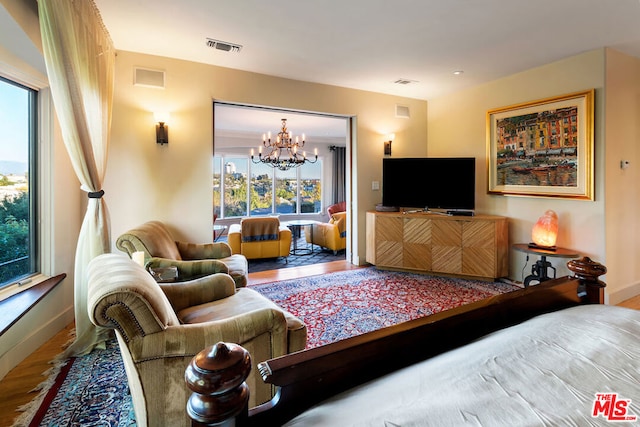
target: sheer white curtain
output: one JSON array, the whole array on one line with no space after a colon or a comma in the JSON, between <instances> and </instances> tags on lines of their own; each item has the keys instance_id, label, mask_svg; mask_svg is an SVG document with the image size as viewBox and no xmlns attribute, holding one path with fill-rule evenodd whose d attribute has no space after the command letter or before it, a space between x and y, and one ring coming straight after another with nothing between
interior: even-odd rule
<instances>
[{"instance_id":1,"label":"sheer white curtain","mask_svg":"<svg viewBox=\"0 0 640 427\"><path fill-rule=\"evenodd\" d=\"M108 209L103 198L102 184L106 167L108 145L110 132L114 79L115 51L110 37L92 0L38 0L38 9L45 61L54 104L63 135L64 142L82 189L88 193L88 206L81 229L76 250L75 267L75 306L76 340L66 352L68 356L82 355L89 352L106 338L106 330L97 329L88 319L86 268L89 261L97 255L110 251L110 230Z\"/></svg>"}]
</instances>

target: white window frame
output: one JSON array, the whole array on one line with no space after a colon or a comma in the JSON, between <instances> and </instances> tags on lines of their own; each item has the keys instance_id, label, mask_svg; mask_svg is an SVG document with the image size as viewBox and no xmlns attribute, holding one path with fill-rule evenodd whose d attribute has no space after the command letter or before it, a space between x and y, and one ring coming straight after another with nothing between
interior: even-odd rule
<instances>
[{"instance_id":1,"label":"white window frame","mask_svg":"<svg viewBox=\"0 0 640 427\"><path fill-rule=\"evenodd\" d=\"M37 114L36 159L37 159L36 182L37 188L36 193L37 201L36 222L37 229L36 255L39 261L38 271L30 276L0 289L0 301L10 297L42 282L52 275L53 256L54 252L52 235L53 227L53 195L54 191L53 174L53 154L52 150L54 126L53 105L48 82L20 70L0 60L0 75L9 80L38 91Z\"/></svg>"}]
</instances>

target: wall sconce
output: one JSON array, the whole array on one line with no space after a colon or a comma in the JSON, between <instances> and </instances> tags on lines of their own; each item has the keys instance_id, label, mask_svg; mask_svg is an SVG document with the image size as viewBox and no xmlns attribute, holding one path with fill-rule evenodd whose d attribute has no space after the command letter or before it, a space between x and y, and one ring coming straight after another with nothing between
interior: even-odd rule
<instances>
[{"instance_id":1,"label":"wall sconce","mask_svg":"<svg viewBox=\"0 0 640 427\"><path fill-rule=\"evenodd\" d=\"M558 231L558 218L556 213L552 210L547 210L544 215L539 218L532 230L532 237L533 243L529 243L529 247L539 248L549 250L555 250Z\"/></svg>"},{"instance_id":2,"label":"wall sconce","mask_svg":"<svg viewBox=\"0 0 640 427\"><path fill-rule=\"evenodd\" d=\"M155 113L156 127L156 143L161 145L168 144L168 126L167 124L169 117L168 113Z\"/></svg>"},{"instance_id":3,"label":"wall sconce","mask_svg":"<svg viewBox=\"0 0 640 427\"><path fill-rule=\"evenodd\" d=\"M392 152L392 143L395 136L394 134L389 134L388 136L388 140L384 142L384 155L391 156Z\"/></svg>"}]
</instances>

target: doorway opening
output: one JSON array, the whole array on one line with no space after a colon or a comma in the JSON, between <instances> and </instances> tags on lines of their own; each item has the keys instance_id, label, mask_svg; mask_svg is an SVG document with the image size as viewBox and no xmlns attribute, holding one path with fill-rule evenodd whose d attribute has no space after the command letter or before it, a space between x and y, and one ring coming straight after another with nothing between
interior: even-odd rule
<instances>
[{"instance_id":1,"label":"doorway opening","mask_svg":"<svg viewBox=\"0 0 640 427\"><path fill-rule=\"evenodd\" d=\"M336 115L215 101L214 106L213 176L212 183L214 230L214 239L227 240L232 230L232 241L243 217L277 216L283 224L306 223L305 227L292 227L292 240L297 249L286 258L249 259L250 270L258 271L304 265L341 259L351 260L351 229L350 225L351 215L346 208L342 224L343 248L320 238L323 233L318 230L327 224L336 222L327 209L336 204L350 205L348 162L351 142L351 117ZM287 130L292 133L293 138L304 136L306 157L314 161L316 151L319 160L285 170L260 162L258 155L260 148L266 153L263 141L271 134L273 140L281 128L282 119L286 119Z\"/></svg>"}]
</instances>

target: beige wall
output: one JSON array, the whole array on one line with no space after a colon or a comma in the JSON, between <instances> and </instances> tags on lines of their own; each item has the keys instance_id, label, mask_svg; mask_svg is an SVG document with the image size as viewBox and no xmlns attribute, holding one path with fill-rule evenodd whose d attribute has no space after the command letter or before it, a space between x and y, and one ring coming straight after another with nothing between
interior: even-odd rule
<instances>
[{"instance_id":1,"label":"beige wall","mask_svg":"<svg viewBox=\"0 0 640 427\"><path fill-rule=\"evenodd\" d=\"M606 126L605 187L606 247L608 272L607 279L609 286L619 288L621 300L640 294L640 265L639 261L640 247L640 96L640 59L631 57L610 49L606 53ZM629 161L629 167L625 169L620 168L620 161Z\"/></svg>"},{"instance_id":2,"label":"beige wall","mask_svg":"<svg viewBox=\"0 0 640 427\"><path fill-rule=\"evenodd\" d=\"M381 192L371 190L371 181L380 181L384 137L391 132L395 133L394 156L426 156L426 102L422 101L268 76L168 58L118 51L116 62L116 79L111 140L105 184L105 196L110 209L113 239L131 227L154 218L168 222L178 237L195 241L210 241L212 209L211 190L211 165L213 133L213 100L336 114L355 118L357 135L351 155L353 180L354 212L354 263L364 262L364 214L381 201ZM133 86L134 66L166 71L166 89ZM170 111L169 136L170 144L162 146L156 145L153 111ZM396 103L410 107L411 119L395 118Z\"/></svg>"},{"instance_id":3,"label":"beige wall","mask_svg":"<svg viewBox=\"0 0 640 427\"><path fill-rule=\"evenodd\" d=\"M603 49L589 52L517 74L449 96L429 101L428 128L428 152L429 156L446 155L469 155L477 157L477 211L510 217L510 243L529 242L531 229L538 217L548 208L558 212L561 229L558 240L559 246L573 249L609 266L607 293L612 303L619 302L640 277L637 266L631 260L638 260L637 226L638 197L632 183L637 183L637 173L633 167L633 160L637 159L639 103L638 88L638 60L611 53ZM486 112L494 108L586 90L595 88L595 201L585 201L491 195L487 195L486 152ZM524 272L526 254L511 250L510 275L512 279L520 280L531 272L531 263L536 260L531 256ZM568 274L564 260L548 258L558 269L558 275ZM617 165L624 156L631 158L632 168L622 173ZM605 64L608 57L609 63L605 81ZM632 235L625 235L625 230L634 230ZM611 175L617 176L617 181L609 181ZM628 213L619 212L623 207L628 208ZM605 105L605 85L607 90L607 100ZM621 259L629 263L622 266Z\"/></svg>"}]
</instances>

